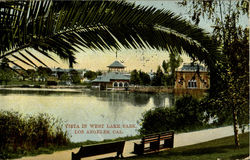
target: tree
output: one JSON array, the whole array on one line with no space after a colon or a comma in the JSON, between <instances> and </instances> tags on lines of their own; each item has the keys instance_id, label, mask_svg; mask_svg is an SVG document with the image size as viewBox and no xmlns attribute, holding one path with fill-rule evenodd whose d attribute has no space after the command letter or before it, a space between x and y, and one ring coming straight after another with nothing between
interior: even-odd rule
<instances>
[{"instance_id":1,"label":"tree","mask_svg":"<svg viewBox=\"0 0 250 160\"><path fill-rule=\"evenodd\" d=\"M6 86L8 82L11 81L14 76L14 72L10 67L8 63L8 61L5 57L4 60L3 58L0 64L0 81L2 85L2 82L5 82Z\"/></svg>"},{"instance_id":2,"label":"tree","mask_svg":"<svg viewBox=\"0 0 250 160\"><path fill-rule=\"evenodd\" d=\"M132 71L131 74L130 79L130 83L136 85L140 84L140 78L138 73L136 69Z\"/></svg>"},{"instance_id":3,"label":"tree","mask_svg":"<svg viewBox=\"0 0 250 160\"><path fill-rule=\"evenodd\" d=\"M246 0L232 1L233 0L225 1L220 0L216 1L197 1L193 0L191 1L183 0L181 4L182 5L191 7L190 12L192 16L192 20L197 24L199 23L201 17L210 19L214 23L213 30L213 37L214 41L222 42L222 48L223 54L221 60L217 63L218 72L211 71L211 83L217 87L212 87L210 91L210 99L209 103L213 103L221 107L220 109L216 108L215 111L223 109L227 112L230 110L232 115L234 130L235 139L235 143L236 147L239 147L239 140L237 124L239 123L237 114L241 117L248 117L248 102L249 94L248 90L249 78L249 66L248 62L249 46L249 30L245 28L238 24L240 17L246 13L248 17L249 5L249 1Z\"/></svg>"},{"instance_id":4,"label":"tree","mask_svg":"<svg viewBox=\"0 0 250 160\"><path fill-rule=\"evenodd\" d=\"M93 80L97 77L97 73L93 71L88 71L84 74L84 78L87 78L89 80Z\"/></svg>"},{"instance_id":5,"label":"tree","mask_svg":"<svg viewBox=\"0 0 250 160\"><path fill-rule=\"evenodd\" d=\"M170 55L169 53L170 60L167 62L164 60L162 64L162 69L163 67L164 73L165 73L167 74L166 79L167 85L175 86L174 85L176 79L176 75L175 70L180 66L183 61L182 58L181 58L179 53L174 52L170 52Z\"/></svg>"},{"instance_id":6,"label":"tree","mask_svg":"<svg viewBox=\"0 0 250 160\"><path fill-rule=\"evenodd\" d=\"M138 74L139 77L140 85L150 85L151 79L150 81L150 76L146 73L140 70Z\"/></svg>"},{"instance_id":7,"label":"tree","mask_svg":"<svg viewBox=\"0 0 250 160\"><path fill-rule=\"evenodd\" d=\"M70 73L72 82L75 84L77 84L81 82L81 78L79 73L75 70L71 70Z\"/></svg>"},{"instance_id":8,"label":"tree","mask_svg":"<svg viewBox=\"0 0 250 160\"><path fill-rule=\"evenodd\" d=\"M163 60L162 67L164 71L164 73L168 73L169 71L169 66L165 60Z\"/></svg>"},{"instance_id":9,"label":"tree","mask_svg":"<svg viewBox=\"0 0 250 160\"><path fill-rule=\"evenodd\" d=\"M170 70L170 83L173 87L176 79L176 74L175 70L180 66L183 61L179 54L180 53L172 52L170 54L170 59L168 63L166 64L169 66Z\"/></svg>"},{"instance_id":10,"label":"tree","mask_svg":"<svg viewBox=\"0 0 250 160\"><path fill-rule=\"evenodd\" d=\"M160 66L159 65L156 73L157 74L153 77L152 81L152 85L155 86L160 86L164 85L164 83L163 79L164 75L162 71Z\"/></svg>"},{"instance_id":11,"label":"tree","mask_svg":"<svg viewBox=\"0 0 250 160\"><path fill-rule=\"evenodd\" d=\"M52 70L49 68L40 66L37 68L37 72L40 77L42 80L43 81L47 81L47 78L52 74Z\"/></svg>"},{"instance_id":12,"label":"tree","mask_svg":"<svg viewBox=\"0 0 250 160\"><path fill-rule=\"evenodd\" d=\"M69 77L68 73L65 72L59 77L60 81L66 82L66 81L70 80L70 75Z\"/></svg>"},{"instance_id":13,"label":"tree","mask_svg":"<svg viewBox=\"0 0 250 160\"><path fill-rule=\"evenodd\" d=\"M210 36L206 34L203 30L191 24L169 11L159 10L153 7L149 7L137 6L134 4L123 1L53 1L49 0L45 1L4 1L0 2L0 10L1 24L0 33L1 37L0 42L1 46L0 51L0 58L5 57L12 58L33 67L38 63L46 66L46 64L33 53L30 48L35 50L39 53L53 60L53 54L57 55L62 59L69 61L69 66L72 67L75 62L75 53L80 50L84 50L84 47L97 50L105 50L120 49L122 46L126 48L144 48L148 46L154 48L167 50L171 52L176 51L180 53L184 51L193 58L195 54L200 61L210 62L211 68L216 61L217 53L217 44L213 43ZM211 59L210 53L214 55ZM13 60L11 63L16 64Z\"/></svg>"},{"instance_id":14,"label":"tree","mask_svg":"<svg viewBox=\"0 0 250 160\"><path fill-rule=\"evenodd\" d=\"M29 77L29 79L30 77L32 81L35 81L36 77L37 79L38 73L33 69L27 69L26 71Z\"/></svg>"}]
</instances>

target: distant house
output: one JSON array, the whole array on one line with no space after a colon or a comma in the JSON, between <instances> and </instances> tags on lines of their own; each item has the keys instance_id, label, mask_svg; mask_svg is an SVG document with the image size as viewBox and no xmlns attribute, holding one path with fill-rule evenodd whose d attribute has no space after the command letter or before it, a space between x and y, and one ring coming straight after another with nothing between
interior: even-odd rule
<instances>
[{"instance_id":1,"label":"distant house","mask_svg":"<svg viewBox=\"0 0 250 160\"><path fill-rule=\"evenodd\" d=\"M94 88L98 88L102 90L107 89L124 89L128 88L129 85L130 75L123 73L124 71L125 66L123 65L118 61L114 61L111 65L107 66L109 69L109 71L100 76L96 76L98 77L92 81L92 87Z\"/></svg>"},{"instance_id":2,"label":"distant house","mask_svg":"<svg viewBox=\"0 0 250 160\"><path fill-rule=\"evenodd\" d=\"M208 89L210 86L210 81L208 71L204 66L196 64L192 64L194 65L184 63L184 64L181 69L176 70L176 74L175 89Z\"/></svg>"}]
</instances>

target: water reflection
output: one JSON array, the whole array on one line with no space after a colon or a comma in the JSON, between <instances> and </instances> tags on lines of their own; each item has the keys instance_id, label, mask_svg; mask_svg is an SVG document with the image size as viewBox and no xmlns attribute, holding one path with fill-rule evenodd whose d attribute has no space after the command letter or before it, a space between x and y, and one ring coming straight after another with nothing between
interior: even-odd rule
<instances>
[{"instance_id":1,"label":"water reflection","mask_svg":"<svg viewBox=\"0 0 250 160\"><path fill-rule=\"evenodd\" d=\"M125 103L129 103L133 105L135 107L142 107L146 105L150 102L150 99L153 99L154 106L157 107L172 106L174 102L174 98L173 94L166 94L168 93L162 94L152 94L140 93L120 92L110 92L102 91L98 92L94 91L92 91L83 93L91 97L92 96L94 96L98 98L98 100L102 101L106 101L110 102L110 106L117 106L117 105L121 106Z\"/></svg>"},{"instance_id":2,"label":"water reflection","mask_svg":"<svg viewBox=\"0 0 250 160\"><path fill-rule=\"evenodd\" d=\"M26 94L30 95L49 96L79 96L84 95L90 97L94 97L98 99L100 101L104 101L109 102L110 107L111 106L121 106L125 104L123 103L129 103L133 105L135 107L142 107L148 104L151 98L153 99L154 106L157 107L172 106L174 102L174 98L173 94L152 94L140 93L120 92L96 91L86 90L82 91L78 90L63 91L57 90L9 90L5 89L7 90L0 90L0 95L7 96L5 95L14 94Z\"/></svg>"},{"instance_id":3,"label":"water reflection","mask_svg":"<svg viewBox=\"0 0 250 160\"><path fill-rule=\"evenodd\" d=\"M81 123L89 124L93 123L98 124L137 124L137 122L141 117L143 112L156 107L172 106L174 102L174 95L170 94L155 94L133 93L125 92L117 93L119 92L95 91L87 91L89 90L81 91L57 91L59 92L40 90L0 90L0 109L18 111L25 114L47 113L57 117L62 118L65 122L70 123L83 124ZM90 140L100 140L125 136L135 135L140 126L138 124L136 129L123 129L123 135L117 135L113 134L107 135L92 135L80 134L78 135L74 134L74 130L66 130L72 135L71 140L75 142Z\"/></svg>"}]
</instances>

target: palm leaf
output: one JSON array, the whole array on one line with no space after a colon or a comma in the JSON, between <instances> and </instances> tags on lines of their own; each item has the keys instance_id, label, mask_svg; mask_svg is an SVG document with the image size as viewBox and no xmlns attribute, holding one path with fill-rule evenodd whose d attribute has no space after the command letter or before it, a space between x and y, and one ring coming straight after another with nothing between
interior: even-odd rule
<instances>
[{"instance_id":1,"label":"palm leaf","mask_svg":"<svg viewBox=\"0 0 250 160\"><path fill-rule=\"evenodd\" d=\"M106 50L119 49L123 47L128 48L144 48L148 47L173 52L186 53L190 56L206 63L211 67L213 67L220 54L216 43L212 42L210 36L200 28L192 25L180 17L169 11L159 10L153 7L148 7L136 6L133 4L122 1L25 1L20 3L4 2L0 2L1 8L1 25L0 29L1 39L1 45L0 52L1 56L11 56L13 51L29 47L34 49L53 60L52 56L47 52L52 52L61 58L66 60L70 60L71 65L75 60L74 53L81 49L80 46L96 50ZM16 9L9 7L9 4L14 5ZM6 21L12 15L12 21ZM9 32L5 31L11 28Z\"/></svg>"}]
</instances>

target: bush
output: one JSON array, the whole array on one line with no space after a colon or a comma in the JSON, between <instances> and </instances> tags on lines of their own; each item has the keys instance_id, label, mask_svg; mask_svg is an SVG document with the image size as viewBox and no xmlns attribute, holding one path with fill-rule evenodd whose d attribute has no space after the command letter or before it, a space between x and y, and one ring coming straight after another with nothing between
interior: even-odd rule
<instances>
[{"instance_id":1,"label":"bush","mask_svg":"<svg viewBox=\"0 0 250 160\"><path fill-rule=\"evenodd\" d=\"M157 109L152 109L148 111L143 114L143 118L141 121L142 126L141 129L139 129L140 134L148 134L165 131L172 130L174 129L175 120L175 116L173 115L176 115L175 109L169 108L155 108Z\"/></svg>"},{"instance_id":2,"label":"bush","mask_svg":"<svg viewBox=\"0 0 250 160\"><path fill-rule=\"evenodd\" d=\"M0 139L0 149L2 154L0 154L0 159L12 158L8 156L12 153L18 153L33 150L37 150L41 147L55 146L64 145L68 144L70 142L67 133L62 131L62 124L61 120L56 119L52 117L47 114L40 114L36 116L23 116L17 112L5 111L0 111L0 130L1 134Z\"/></svg>"},{"instance_id":3,"label":"bush","mask_svg":"<svg viewBox=\"0 0 250 160\"><path fill-rule=\"evenodd\" d=\"M175 104L175 107L167 108L158 108L152 109L144 113L142 118L140 122L142 127L139 131L141 135L171 130L180 131L186 131L193 130L197 128L199 128L207 124L206 118L204 113L205 111L200 107L199 102L199 101L191 96L183 96L183 97L177 100Z\"/></svg>"}]
</instances>

